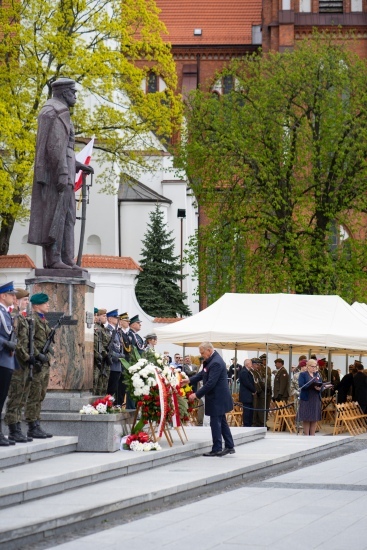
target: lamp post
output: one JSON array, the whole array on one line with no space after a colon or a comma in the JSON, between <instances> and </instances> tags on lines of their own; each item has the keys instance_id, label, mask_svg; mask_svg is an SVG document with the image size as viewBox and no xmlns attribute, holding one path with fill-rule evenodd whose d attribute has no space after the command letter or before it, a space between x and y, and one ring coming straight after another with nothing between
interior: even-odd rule
<instances>
[{"instance_id":1,"label":"lamp post","mask_svg":"<svg viewBox=\"0 0 367 550\"><path fill-rule=\"evenodd\" d=\"M181 293L183 290L183 239L183 219L186 218L186 210L184 209L178 209L177 212L177 216L181 221L180 242L180 256L181 272L181 276L180 285Z\"/></svg>"}]
</instances>

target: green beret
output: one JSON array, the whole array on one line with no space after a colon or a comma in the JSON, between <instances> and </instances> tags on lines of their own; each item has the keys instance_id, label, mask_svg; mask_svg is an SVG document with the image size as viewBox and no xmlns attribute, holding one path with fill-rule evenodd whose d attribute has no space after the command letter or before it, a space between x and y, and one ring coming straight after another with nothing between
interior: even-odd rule
<instances>
[{"instance_id":1,"label":"green beret","mask_svg":"<svg viewBox=\"0 0 367 550\"><path fill-rule=\"evenodd\" d=\"M40 305L45 303L49 301L49 298L47 294L43 293L38 293L31 296L30 301L33 305Z\"/></svg>"},{"instance_id":2,"label":"green beret","mask_svg":"<svg viewBox=\"0 0 367 550\"><path fill-rule=\"evenodd\" d=\"M99 308L94 307L94 315L97 315L99 310L97 309Z\"/></svg>"}]
</instances>

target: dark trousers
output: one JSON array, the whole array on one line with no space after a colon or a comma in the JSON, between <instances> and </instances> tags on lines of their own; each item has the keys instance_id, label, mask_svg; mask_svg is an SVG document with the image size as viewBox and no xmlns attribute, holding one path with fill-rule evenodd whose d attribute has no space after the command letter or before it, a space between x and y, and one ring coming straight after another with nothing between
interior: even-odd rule
<instances>
[{"instance_id":1,"label":"dark trousers","mask_svg":"<svg viewBox=\"0 0 367 550\"><path fill-rule=\"evenodd\" d=\"M246 427L252 427L253 419L253 402L251 401L252 402L247 402L243 403L243 426Z\"/></svg>"},{"instance_id":2,"label":"dark trousers","mask_svg":"<svg viewBox=\"0 0 367 550\"><path fill-rule=\"evenodd\" d=\"M225 448L230 448L231 450L234 446L234 444L230 429L227 422L225 415L220 415L218 416L210 416L210 424L212 435L213 444L212 451L217 452L222 450L222 436L225 443Z\"/></svg>"},{"instance_id":3,"label":"dark trousers","mask_svg":"<svg viewBox=\"0 0 367 550\"><path fill-rule=\"evenodd\" d=\"M1 431L1 415L6 398L8 394L9 389L11 380L13 374L13 370L5 367L0 366L0 433Z\"/></svg>"},{"instance_id":4,"label":"dark trousers","mask_svg":"<svg viewBox=\"0 0 367 550\"><path fill-rule=\"evenodd\" d=\"M121 405L121 385L120 380L121 376L121 372L115 371L110 371L110 373L108 385L107 390L107 394L112 395L115 397L115 404L117 405Z\"/></svg>"}]
</instances>

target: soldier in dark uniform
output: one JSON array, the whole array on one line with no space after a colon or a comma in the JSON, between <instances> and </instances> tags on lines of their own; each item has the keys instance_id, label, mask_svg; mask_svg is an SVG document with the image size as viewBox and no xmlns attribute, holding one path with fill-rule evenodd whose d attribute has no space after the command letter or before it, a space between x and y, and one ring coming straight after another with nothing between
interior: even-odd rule
<instances>
[{"instance_id":1,"label":"soldier in dark uniform","mask_svg":"<svg viewBox=\"0 0 367 550\"><path fill-rule=\"evenodd\" d=\"M28 425L28 430L27 435L33 438L44 439L53 435L44 431L40 424L41 405L46 395L50 374L50 363L53 351L51 350L45 355L41 353L51 331L47 321L45 315L49 310L49 298L47 294L43 293L38 293L31 296L30 301L32 305L32 311L34 318L34 345L35 365L33 371L33 379L31 382L25 408L25 418ZM27 344L26 349L29 349Z\"/></svg>"},{"instance_id":2,"label":"soldier in dark uniform","mask_svg":"<svg viewBox=\"0 0 367 550\"><path fill-rule=\"evenodd\" d=\"M117 405L121 405L121 377L122 367L120 359L124 357L123 349L118 331L118 309L107 312L107 322L108 320L107 329L109 334L108 355L111 360L109 381L108 382L107 393L114 396Z\"/></svg>"},{"instance_id":3,"label":"soldier in dark uniform","mask_svg":"<svg viewBox=\"0 0 367 550\"><path fill-rule=\"evenodd\" d=\"M15 355L15 349L16 345L12 319L8 311L9 307L13 306L15 293L13 281L0 286L0 446L8 446L15 443L11 442L3 435L1 427L1 416L3 408L8 392L14 370L18 367Z\"/></svg>"},{"instance_id":4,"label":"soldier in dark uniform","mask_svg":"<svg viewBox=\"0 0 367 550\"><path fill-rule=\"evenodd\" d=\"M133 362L131 354L132 352L132 337L129 326L130 324L130 319L128 314L129 313L125 312L119 315L119 333L121 344L123 349L124 357L121 361L122 365L122 372L120 384L121 398L121 403L124 404L126 396L127 404L131 405L132 401L127 393L127 386L125 380L125 371Z\"/></svg>"},{"instance_id":5,"label":"soldier in dark uniform","mask_svg":"<svg viewBox=\"0 0 367 550\"><path fill-rule=\"evenodd\" d=\"M110 339L110 334L104 325L107 323L107 309L98 309L95 316L94 333L94 374L93 395L106 395L109 380L111 359L108 354L108 346Z\"/></svg>"},{"instance_id":6,"label":"soldier in dark uniform","mask_svg":"<svg viewBox=\"0 0 367 550\"><path fill-rule=\"evenodd\" d=\"M140 355L142 355L144 351L144 343L143 339L138 333L141 329L142 320L141 322L138 315L134 315L130 320L130 334L132 337L132 342L133 346L137 349Z\"/></svg>"},{"instance_id":7,"label":"soldier in dark uniform","mask_svg":"<svg viewBox=\"0 0 367 550\"><path fill-rule=\"evenodd\" d=\"M254 403L253 426L256 427L264 427L264 413L262 409L266 408L265 407L265 383L262 375L260 370L262 367L262 362L260 358L252 358L252 373L254 378L255 388L256 392L254 398Z\"/></svg>"},{"instance_id":8,"label":"soldier in dark uniform","mask_svg":"<svg viewBox=\"0 0 367 550\"><path fill-rule=\"evenodd\" d=\"M14 308L11 313L15 330L17 335L17 345L15 353L20 368L14 371L9 390L5 416L4 420L9 430L9 438L17 443L32 441L34 439L26 436L22 433L21 428L22 410L25 405L29 391L30 383L29 328L26 309L29 302L29 291L22 289L15 289L16 291Z\"/></svg>"},{"instance_id":9,"label":"soldier in dark uniform","mask_svg":"<svg viewBox=\"0 0 367 550\"><path fill-rule=\"evenodd\" d=\"M260 368L260 372L264 385L266 388L266 395L264 408L269 409L272 395L271 370L269 366L266 366L267 360L267 356L264 352L259 358L262 362L262 366ZM268 418L268 410L266 413L266 423Z\"/></svg>"},{"instance_id":10,"label":"soldier in dark uniform","mask_svg":"<svg viewBox=\"0 0 367 550\"><path fill-rule=\"evenodd\" d=\"M289 376L284 366L284 359L278 358L274 361L277 370L275 375L274 382L274 398L273 396L274 401L287 401L289 396Z\"/></svg>"}]
</instances>

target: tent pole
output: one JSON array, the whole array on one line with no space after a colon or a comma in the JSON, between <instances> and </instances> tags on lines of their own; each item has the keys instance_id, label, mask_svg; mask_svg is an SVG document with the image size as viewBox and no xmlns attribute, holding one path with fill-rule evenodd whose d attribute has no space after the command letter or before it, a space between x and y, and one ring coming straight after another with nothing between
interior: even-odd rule
<instances>
[{"instance_id":1,"label":"tent pole","mask_svg":"<svg viewBox=\"0 0 367 550\"><path fill-rule=\"evenodd\" d=\"M267 395L268 377L268 354L269 352L268 347L268 343L266 343L266 356L265 375L265 409L268 409L267 408ZM267 412L268 411L264 410L264 418L263 423L265 428L266 427L267 413Z\"/></svg>"},{"instance_id":2,"label":"tent pole","mask_svg":"<svg viewBox=\"0 0 367 550\"><path fill-rule=\"evenodd\" d=\"M292 345L290 345L289 348L289 379L290 379L292 372Z\"/></svg>"},{"instance_id":3,"label":"tent pole","mask_svg":"<svg viewBox=\"0 0 367 550\"><path fill-rule=\"evenodd\" d=\"M236 393L237 383L237 374L236 370L237 360L237 347L235 347L235 352L234 369L234 374L232 390L232 394L235 393Z\"/></svg>"},{"instance_id":4,"label":"tent pole","mask_svg":"<svg viewBox=\"0 0 367 550\"><path fill-rule=\"evenodd\" d=\"M308 359L310 359L312 354L312 350L310 348L308 354Z\"/></svg>"}]
</instances>

